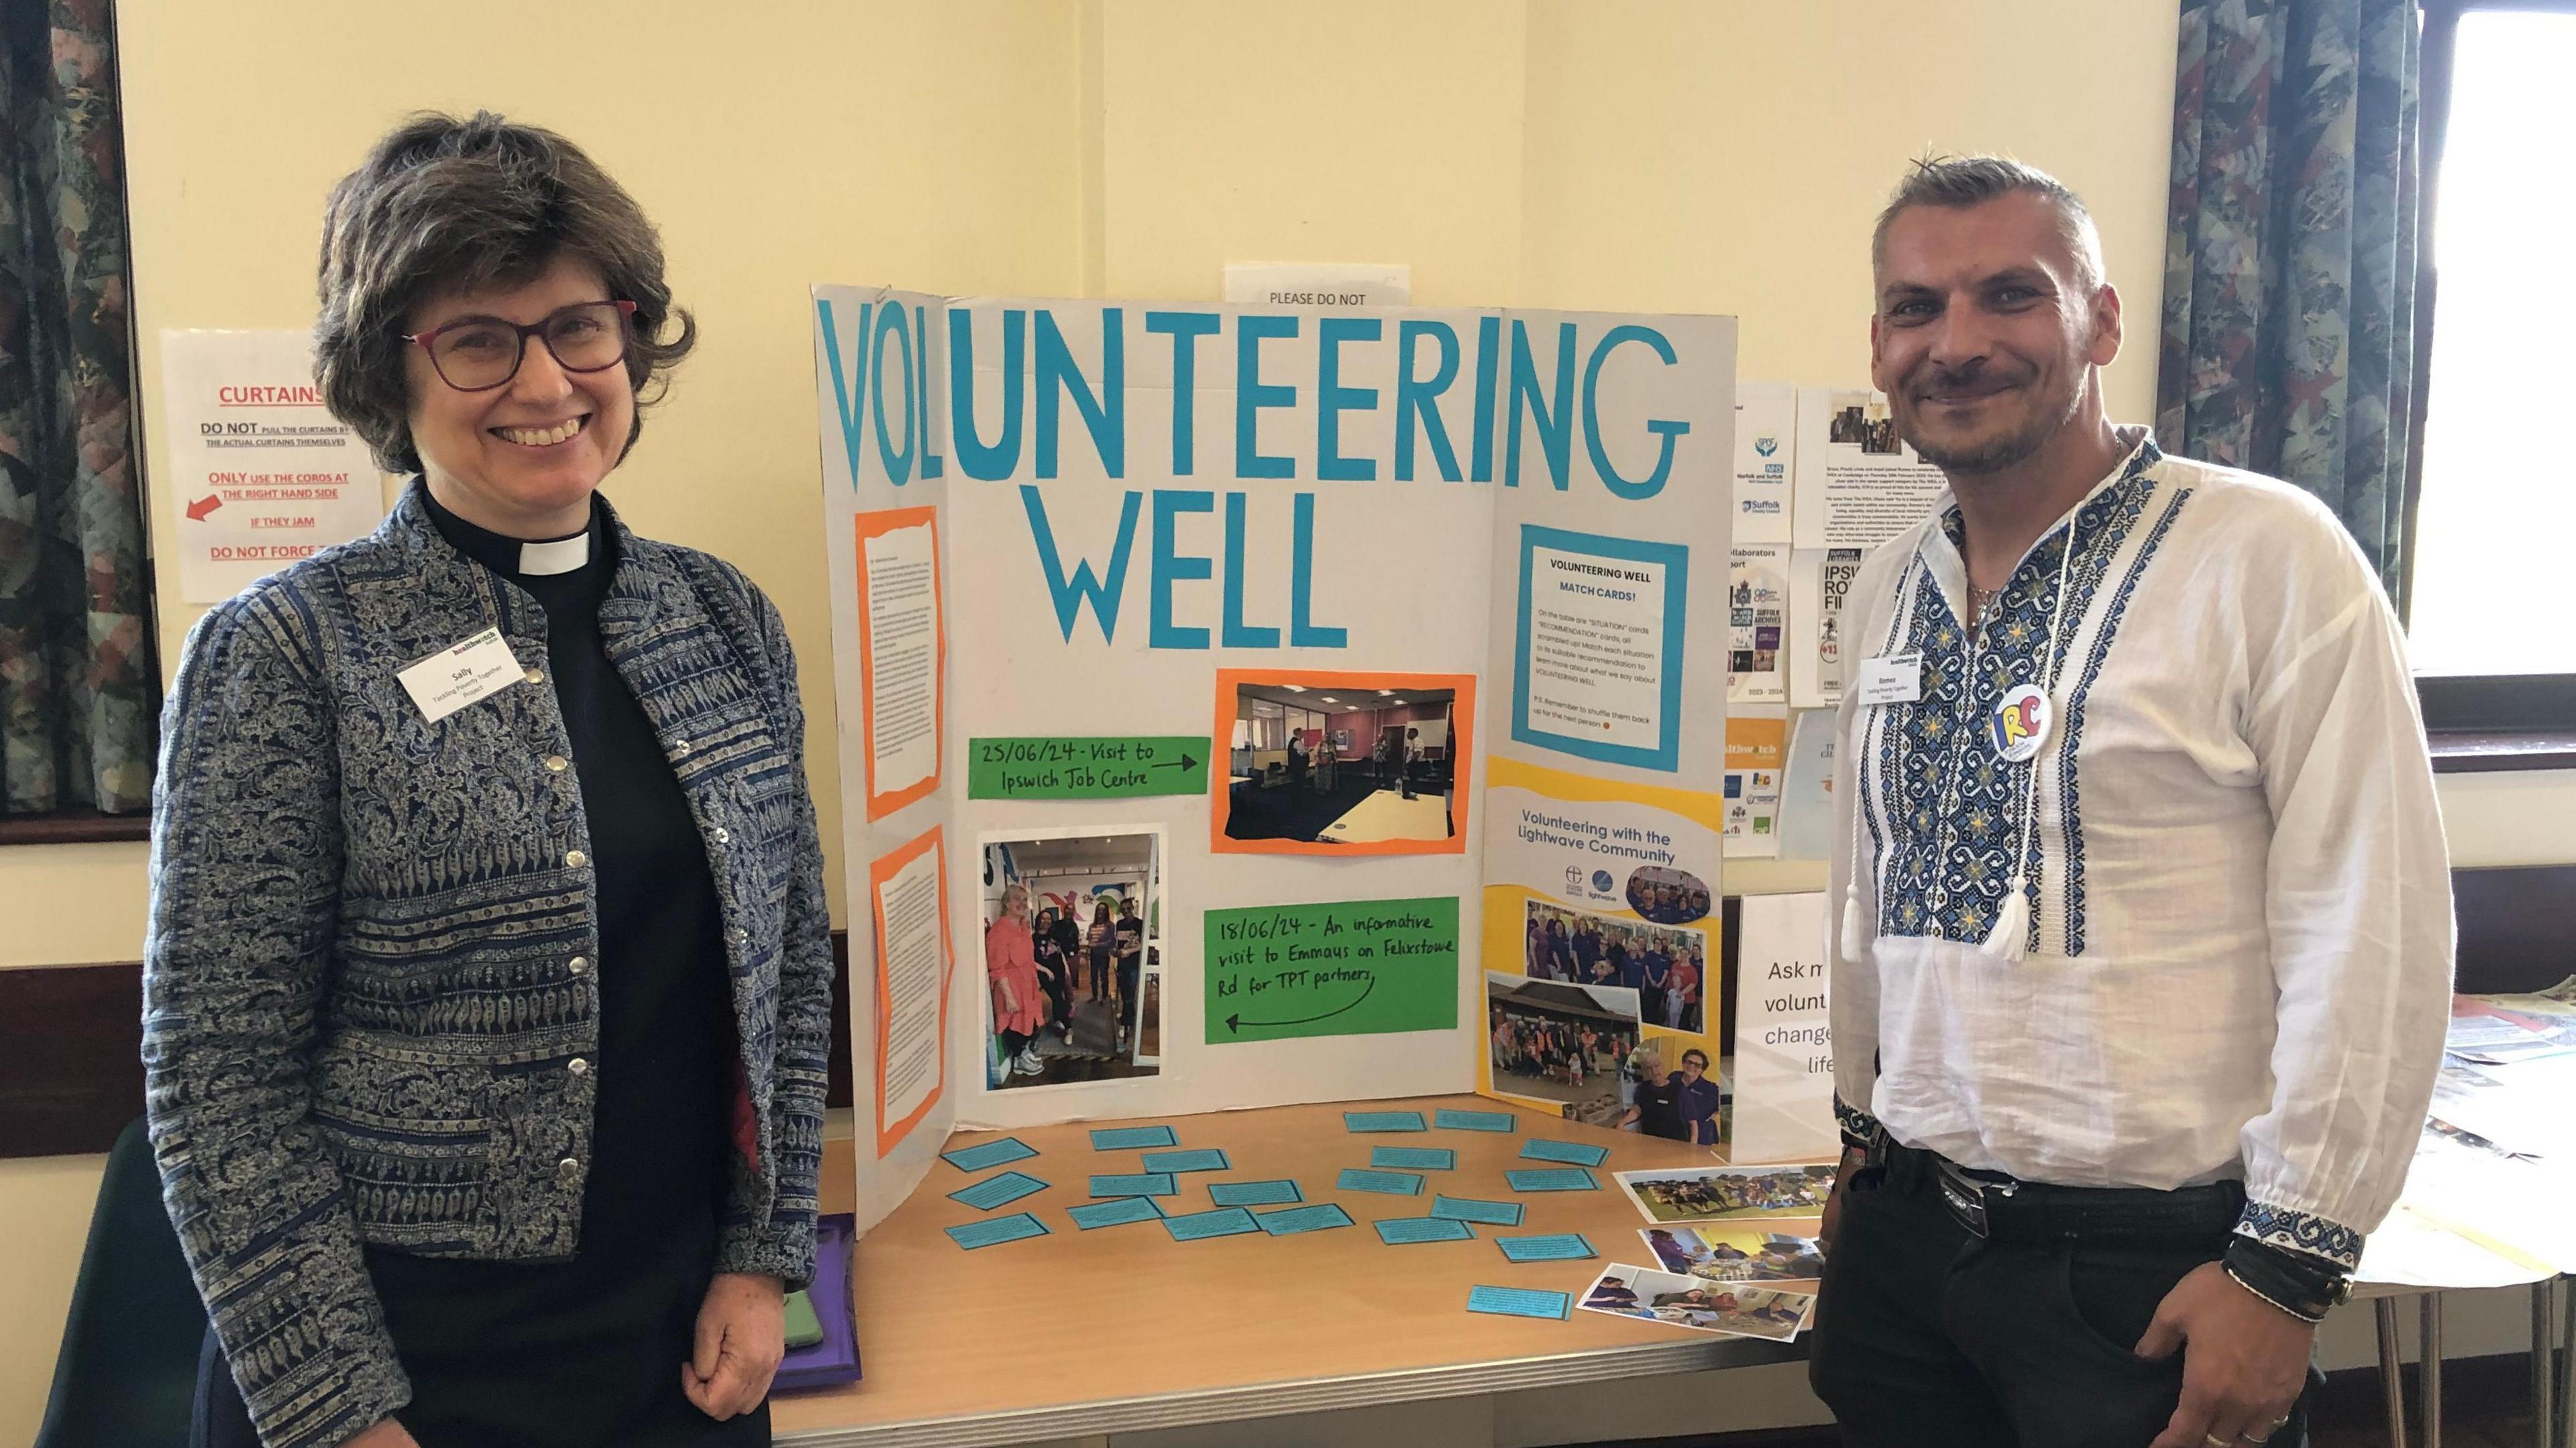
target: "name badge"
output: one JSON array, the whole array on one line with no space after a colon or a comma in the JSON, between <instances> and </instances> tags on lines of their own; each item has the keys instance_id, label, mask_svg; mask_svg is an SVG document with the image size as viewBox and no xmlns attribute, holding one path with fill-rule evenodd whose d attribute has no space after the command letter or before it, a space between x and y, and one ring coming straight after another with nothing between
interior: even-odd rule
<instances>
[{"instance_id":1,"label":"name badge","mask_svg":"<svg viewBox=\"0 0 2576 1448\"><path fill-rule=\"evenodd\" d=\"M1862 660L1853 686L1861 705L1881 705L1918 702L1921 696L1922 656L1918 650Z\"/></svg>"},{"instance_id":2,"label":"name badge","mask_svg":"<svg viewBox=\"0 0 2576 1448\"><path fill-rule=\"evenodd\" d=\"M427 721L434 722L524 679L524 668L496 627L489 628L399 671L397 676Z\"/></svg>"}]
</instances>

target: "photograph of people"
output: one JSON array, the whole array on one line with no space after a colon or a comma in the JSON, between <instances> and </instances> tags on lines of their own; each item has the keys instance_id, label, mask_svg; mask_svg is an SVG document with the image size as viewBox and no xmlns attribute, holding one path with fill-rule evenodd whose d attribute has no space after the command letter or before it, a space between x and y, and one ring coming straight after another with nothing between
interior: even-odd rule
<instances>
[{"instance_id":1,"label":"photograph of people","mask_svg":"<svg viewBox=\"0 0 2576 1448\"><path fill-rule=\"evenodd\" d=\"M1525 904L1525 929L1530 933L1527 961L1531 977L1613 987L1639 994L1641 1023L1695 1035L1705 1030L1704 998L1707 988L1705 958L1706 930L1654 925L1532 900Z\"/></svg>"},{"instance_id":2,"label":"photograph of people","mask_svg":"<svg viewBox=\"0 0 2576 1448\"><path fill-rule=\"evenodd\" d=\"M324 206L316 376L329 408L409 483L376 532L283 569L216 607L194 629L166 705L144 984L146 1097L168 1205L211 1315L192 1441L229 1448L268 1443L578 1443L767 1444L769 1381L784 1352L784 1295L812 1277L833 957L793 652L777 610L740 570L703 552L634 535L599 491L639 437L639 397L655 396L697 336L666 281L655 228L630 194L564 136L483 115L413 117L381 139ZM432 717L398 679L398 667L495 629L506 671L483 696Z\"/></svg>"},{"instance_id":3,"label":"photograph of people","mask_svg":"<svg viewBox=\"0 0 2576 1448\"><path fill-rule=\"evenodd\" d=\"M1158 1074L1159 1020L1144 984L1154 909L1150 896L1161 835L1151 830L1053 830L994 832L983 837L982 969L987 982L989 1052L985 1079L993 1090L1062 1085Z\"/></svg>"},{"instance_id":4,"label":"photograph of people","mask_svg":"<svg viewBox=\"0 0 2576 1448\"><path fill-rule=\"evenodd\" d=\"M1717 1167L1655 1170L1617 1173L1617 1179L1650 1222L1659 1224L1688 1223L1714 1219L1820 1217L1834 1178L1834 1168L1826 1164L1786 1167Z\"/></svg>"},{"instance_id":5,"label":"photograph of people","mask_svg":"<svg viewBox=\"0 0 2576 1448\"><path fill-rule=\"evenodd\" d=\"M1717 1281L1815 1281L1821 1278L1824 1261L1822 1245L1810 1237L1710 1227L1651 1227L1641 1234L1665 1270Z\"/></svg>"},{"instance_id":6,"label":"photograph of people","mask_svg":"<svg viewBox=\"0 0 2576 1448\"><path fill-rule=\"evenodd\" d=\"M1556 1104L1568 1118L1602 1126L1618 1125L1626 1109L1621 1103L1620 1064L1636 1050L1639 1034L1634 991L1487 972L1489 1063L1494 1090Z\"/></svg>"},{"instance_id":7,"label":"photograph of people","mask_svg":"<svg viewBox=\"0 0 2576 1448\"><path fill-rule=\"evenodd\" d=\"M1230 769L1215 799L1216 850L1327 855L1459 852L1463 847L1465 801L1458 791L1470 748L1472 676L1391 674L1263 675L1246 678L1220 670L1220 695L1231 715Z\"/></svg>"},{"instance_id":8,"label":"photograph of people","mask_svg":"<svg viewBox=\"0 0 2576 1448\"><path fill-rule=\"evenodd\" d=\"M1631 909L1648 921L1661 924L1685 924L1708 916L1712 900L1706 884L1689 872L1662 866L1641 866L1630 873L1624 895Z\"/></svg>"}]
</instances>

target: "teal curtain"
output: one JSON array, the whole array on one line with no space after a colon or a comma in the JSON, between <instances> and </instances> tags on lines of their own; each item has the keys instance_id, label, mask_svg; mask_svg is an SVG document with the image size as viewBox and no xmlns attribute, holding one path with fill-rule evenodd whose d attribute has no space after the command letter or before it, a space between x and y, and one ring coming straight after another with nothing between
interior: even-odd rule
<instances>
[{"instance_id":1,"label":"teal curtain","mask_svg":"<svg viewBox=\"0 0 2576 1448\"><path fill-rule=\"evenodd\" d=\"M131 415L123 182L108 0L0 0L0 816L87 810L116 814L149 809L158 686Z\"/></svg>"},{"instance_id":2,"label":"teal curtain","mask_svg":"<svg viewBox=\"0 0 2576 1448\"><path fill-rule=\"evenodd\" d=\"M2283 478L2315 494L2339 515L2402 608L2406 474L2414 389L2418 191L2417 146L2420 22L2414 0L2188 0L2182 5L2157 427L2169 451Z\"/></svg>"}]
</instances>

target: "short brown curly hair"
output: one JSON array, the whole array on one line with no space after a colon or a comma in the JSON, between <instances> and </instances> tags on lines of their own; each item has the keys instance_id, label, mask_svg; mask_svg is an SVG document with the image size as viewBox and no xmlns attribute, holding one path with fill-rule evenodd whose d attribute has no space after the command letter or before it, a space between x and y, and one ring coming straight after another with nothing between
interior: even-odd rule
<instances>
[{"instance_id":1,"label":"short brown curly hair","mask_svg":"<svg viewBox=\"0 0 2576 1448\"><path fill-rule=\"evenodd\" d=\"M636 303L625 367L637 395L637 418L625 445L630 451L642 425L641 411L666 391L669 371L694 347L695 320L672 305L658 234L632 197L572 142L555 133L480 111L468 120L429 111L413 116L375 144L362 165L335 185L326 207L319 257L320 312L315 331L317 381L332 413L359 433L390 472L417 473L423 466L411 439L404 335L408 319L423 302L442 293L532 281L560 256L576 256L599 270L612 298Z\"/></svg>"}]
</instances>

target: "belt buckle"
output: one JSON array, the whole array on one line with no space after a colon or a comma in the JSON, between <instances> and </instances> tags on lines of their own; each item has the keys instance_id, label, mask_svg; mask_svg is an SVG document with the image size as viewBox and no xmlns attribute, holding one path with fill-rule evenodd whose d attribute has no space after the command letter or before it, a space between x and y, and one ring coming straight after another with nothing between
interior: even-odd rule
<instances>
[{"instance_id":1,"label":"belt buckle","mask_svg":"<svg viewBox=\"0 0 2576 1448\"><path fill-rule=\"evenodd\" d=\"M1945 1159L1936 1158L1936 1185L1945 1204L1956 1221L1967 1231L1979 1239L1988 1238L1989 1228L1984 1185L1967 1176L1964 1171Z\"/></svg>"}]
</instances>

